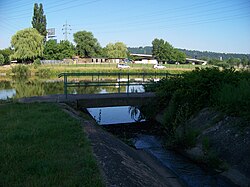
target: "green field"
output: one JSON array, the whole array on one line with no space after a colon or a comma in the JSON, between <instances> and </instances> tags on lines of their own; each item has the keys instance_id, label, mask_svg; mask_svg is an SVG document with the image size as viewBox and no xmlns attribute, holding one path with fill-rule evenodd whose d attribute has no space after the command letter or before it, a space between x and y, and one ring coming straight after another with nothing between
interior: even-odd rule
<instances>
[{"instance_id":1,"label":"green field","mask_svg":"<svg viewBox=\"0 0 250 187\"><path fill-rule=\"evenodd\" d=\"M91 150L90 145L85 136L79 122L65 113L57 106L53 104L19 104L12 103L0 105L0 166L0 186L26 186L24 187L33 186L103 186L99 171Z\"/></svg>"}]
</instances>

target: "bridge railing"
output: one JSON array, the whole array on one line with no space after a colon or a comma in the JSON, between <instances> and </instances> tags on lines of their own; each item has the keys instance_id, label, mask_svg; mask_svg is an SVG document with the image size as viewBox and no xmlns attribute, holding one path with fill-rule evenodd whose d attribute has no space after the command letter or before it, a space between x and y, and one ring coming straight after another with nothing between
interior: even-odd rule
<instances>
[{"instance_id":1,"label":"bridge railing","mask_svg":"<svg viewBox=\"0 0 250 187\"><path fill-rule=\"evenodd\" d=\"M63 77L64 79L64 93L67 99L68 91L68 87L72 87L91 86L118 86L118 91L120 94L120 87L123 86L127 86L127 93L129 89L129 86L135 85L139 85L152 84L153 81L154 83L154 79L163 78L165 78L171 76L175 76L177 75L167 73L155 72L151 73L153 72L148 73L144 72L133 73L125 72L99 73L93 73L89 72L91 73L61 73L57 76L60 78ZM70 81L68 78L70 77L88 77L92 80L76 81ZM106 79L110 77L114 78L112 79Z\"/></svg>"}]
</instances>

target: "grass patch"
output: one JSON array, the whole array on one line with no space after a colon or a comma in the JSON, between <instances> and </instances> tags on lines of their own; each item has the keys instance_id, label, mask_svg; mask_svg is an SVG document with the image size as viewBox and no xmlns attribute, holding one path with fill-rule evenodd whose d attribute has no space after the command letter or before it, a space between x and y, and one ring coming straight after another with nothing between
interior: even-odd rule
<instances>
[{"instance_id":1,"label":"grass patch","mask_svg":"<svg viewBox=\"0 0 250 187\"><path fill-rule=\"evenodd\" d=\"M0 158L0 186L103 186L99 171L91 150L89 143L85 137L79 122L62 111L55 104L18 104L13 103L9 104L1 104L0 107Z\"/></svg>"}]
</instances>

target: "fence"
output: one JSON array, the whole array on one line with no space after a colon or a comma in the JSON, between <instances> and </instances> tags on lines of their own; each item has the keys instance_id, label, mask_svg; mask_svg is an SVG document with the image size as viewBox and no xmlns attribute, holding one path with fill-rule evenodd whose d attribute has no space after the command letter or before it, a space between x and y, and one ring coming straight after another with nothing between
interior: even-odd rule
<instances>
[{"instance_id":1,"label":"fence","mask_svg":"<svg viewBox=\"0 0 250 187\"><path fill-rule=\"evenodd\" d=\"M120 94L120 87L123 86L127 86L127 90L129 90L129 86L134 85L140 85L151 84L156 81L157 81L161 78L165 78L171 76L177 76L175 73L175 75L167 73L160 73L156 72L152 73L132 73L121 72L117 73L62 73L58 75L59 78L62 77L64 78L64 93L67 99L68 92L67 89L69 87L94 86L118 86L118 91ZM75 81L77 80L70 81L69 82L68 77L90 77L91 81ZM112 77L112 79L108 78Z\"/></svg>"}]
</instances>

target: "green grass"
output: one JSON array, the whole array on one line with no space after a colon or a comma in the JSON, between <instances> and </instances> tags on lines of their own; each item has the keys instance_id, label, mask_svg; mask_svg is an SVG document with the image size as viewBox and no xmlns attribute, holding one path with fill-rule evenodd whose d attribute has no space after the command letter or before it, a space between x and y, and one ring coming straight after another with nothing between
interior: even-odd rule
<instances>
[{"instance_id":1,"label":"green grass","mask_svg":"<svg viewBox=\"0 0 250 187\"><path fill-rule=\"evenodd\" d=\"M85 136L79 122L60 110L59 107L53 104L20 104L10 103L10 104L0 104L0 157L0 186L75 186L103 186L102 180L98 168L88 141Z\"/></svg>"},{"instance_id":2,"label":"green grass","mask_svg":"<svg viewBox=\"0 0 250 187\"><path fill-rule=\"evenodd\" d=\"M161 70L157 70L153 68L153 64L129 64L131 68L129 70L125 69L121 70L117 68L117 64L113 63L106 63L102 64L59 64L33 65L35 64L23 65L29 68L27 69L30 71L31 75L48 76L56 76L61 73L64 72L91 72L95 73L99 72L103 72L107 73L112 72L151 72L149 73L158 72L167 72L173 74L179 74L188 71L190 71L198 67L202 68L209 67L207 66L198 65L184 64L177 65L173 64L165 64L166 68L167 69ZM16 73L11 70L14 68L5 68L1 66L0 67L0 73L5 73L8 75L12 75Z\"/></svg>"}]
</instances>

